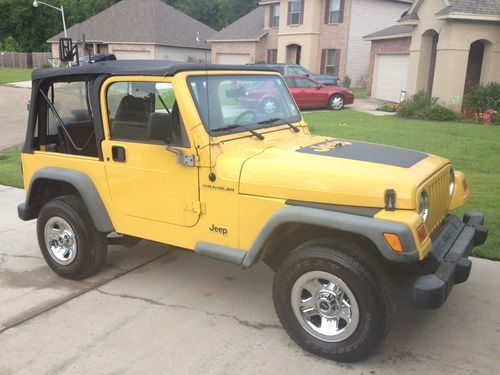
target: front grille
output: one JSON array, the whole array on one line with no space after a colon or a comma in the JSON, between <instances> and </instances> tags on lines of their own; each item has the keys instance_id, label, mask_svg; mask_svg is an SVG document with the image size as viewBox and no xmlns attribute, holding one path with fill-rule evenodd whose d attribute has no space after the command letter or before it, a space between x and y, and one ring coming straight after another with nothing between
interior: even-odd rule
<instances>
[{"instance_id":1,"label":"front grille","mask_svg":"<svg viewBox=\"0 0 500 375\"><path fill-rule=\"evenodd\" d=\"M427 231L431 236L438 229L444 220L448 212L449 203L451 198L448 193L449 189L449 168L446 168L428 181L425 187L427 189L429 196L429 215L426 221L426 227Z\"/></svg>"}]
</instances>

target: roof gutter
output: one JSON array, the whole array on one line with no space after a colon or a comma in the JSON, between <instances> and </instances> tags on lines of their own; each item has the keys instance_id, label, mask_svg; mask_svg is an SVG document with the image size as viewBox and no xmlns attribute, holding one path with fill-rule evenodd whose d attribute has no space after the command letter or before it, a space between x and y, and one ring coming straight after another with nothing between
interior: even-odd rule
<instances>
[{"instance_id":1,"label":"roof gutter","mask_svg":"<svg viewBox=\"0 0 500 375\"><path fill-rule=\"evenodd\" d=\"M444 20L453 19L458 20L462 20L481 21L500 22L500 15L495 15L473 14L469 13L449 12L451 13L440 14L436 14L438 20Z\"/></svg>"},{"instance_id":2,"label":"roof gutter","mask_svg":"<svg viewBox=\"0 0 500 375\"><path fill-rule=\"evenodd\" d=\"M174 47L179 48L194 49L207 50L211 50L210 46L203 47L197 46L186 46L171 44L165 44L150 42L115 42L111 41L93 40L86 40L85 43L88 44L98 43L101 44L114 44L118 45L122 44L131 45L140 45L157 46ZM47 43L59 43L59 40L48 40ZM82 44L84 41L75 41L76 44Z\"/></svg>"},{"instance_id":3,"label":"roof gutter","mask_svg":"<svg viewBox=\"0 0 500 375\"><path fill-rule=\"evenodd\" d=\"M259 42L261 38L267 34L267 32L264 33L256 38L250 39L207 39L207 42L212 42L210 43L217 42Z\"/></svg>"},{"instance_id":4,"label":"roof gutter","mask_svg":"<svg viewBox=\"0 0 500 375\"><path fill-rule=\"evenodd\" d=\"M419 24L419 20L416 20L407 19L403 20L399 20L397 23L401 25L417 26Z\"/></svg>"},{"instance_id":5,"label":"roof gutter","mask_svg":"<svg viewBox=\"0 0 500 375\"><path fill-rule=\"evenodd\" d=\"M400 34L381 35L372 37L368 35L369 36L364 36L363 39L367 41L385 40L388 39L396 39L401 38L412 37L412 33L398 33Z\"/></svg>"}]
</instances>

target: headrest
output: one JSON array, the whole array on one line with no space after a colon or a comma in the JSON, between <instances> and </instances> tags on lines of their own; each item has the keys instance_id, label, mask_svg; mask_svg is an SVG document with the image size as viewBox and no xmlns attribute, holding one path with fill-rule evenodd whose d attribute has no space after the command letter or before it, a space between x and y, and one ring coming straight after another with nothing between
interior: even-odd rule
<instances>
[{"instance_id":1,"label":"headrest","mask_svg":"<svg viewBox=\"0 0 500 375\"><path fill-rule=\"evenodd\" d=\"M158 112L154 112L149 114L148 128L148 138L151 140L160 141L164 142L166 140L167 132L167 128L172 126L172 120L171 115L167 113Z\"/></svg>"}]
</instances>

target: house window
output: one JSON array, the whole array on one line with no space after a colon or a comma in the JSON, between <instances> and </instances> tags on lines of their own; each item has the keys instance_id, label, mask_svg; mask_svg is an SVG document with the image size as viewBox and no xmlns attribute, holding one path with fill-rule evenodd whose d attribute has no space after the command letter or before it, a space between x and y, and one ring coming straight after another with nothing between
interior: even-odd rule
<instances>
[{"instance_id":1,"label":"house window","mask_svg":"<svg viewBox=\"0 0 500 375\"><path fill-rule=\"evenodd\" d=\"M267 63L272 64L276 64L277 62L277 49L268 49Z\"/></svg>"},{"instance_id":2,"label":"house window","mask_svg":"<svg viewBox=\"0 0 500 375\"><path fill-rule=\"evenodd\" d=\"M321 70L323 74L330 75L338 75L340 56L340 50L336 49L323 49L322 52L322 68Z\"/></svg>"},{"instance_id":3,"label":"house window","mask_svg":"<svg viewBox=\"0 0 500 375\"><path fill-rule=\"evenodd\" d=\"M326 0L326 18L325 22L329 24L338 24L343 22L343 20L344 0Z\"/></svg>"},{"instance_id":4,"label":"house window","mask_svg":"<svg viewBox=\"0 0 500 375\"><path fill-rule=\"evenodd\" d=\"M270 7L271 11L270 18L270 27L273 28L277 28L279 27L280 11L280 4L272 4Z\"/></svg>"},{"instance_id":5,"label":"house window","mask_svg":"<svg viewBox=\"0 0 500 375\"><path fill-rule=\"evenodd\" d=\"M303 23L304 1L305 0L292 0L288 2L288 25L300 25Z\"/></svg>"}]
</instances>

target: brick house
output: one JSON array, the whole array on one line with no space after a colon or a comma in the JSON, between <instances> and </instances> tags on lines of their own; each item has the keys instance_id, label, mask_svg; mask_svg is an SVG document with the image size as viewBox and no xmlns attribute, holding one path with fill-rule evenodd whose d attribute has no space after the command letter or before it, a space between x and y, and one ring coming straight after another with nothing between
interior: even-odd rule
<instances>
[{"instance_id":1,"label":"brick house","mask_svg":"<svg viewBox=\"0 0 500 375\"><path fill-rule=\"evenodd\" d=\"M74 42L82 40L82 34L85 33L86 43L91 46L91 53L114 53L119 60L126 59L148 59L171 60L185 62L191 61L195 62L204 61L210 57L210 45L206 41L210 35L217 33L214 29L190 17L160 0L122 0L110 7L90 18L69 28L67 32ZM60 33L47 40L52 46L53 58L59 58L58 40L65 35ZM83 52L80 47L80 56Z\"/></svg>"},{"instance_id":2,"label":"brick house","mask_svg":"<svg viewBox=\"0 0 500 375\"><path fill-rule=\"evenodd\" d=\"M347 74L355 85L363 85L368 75L370 51L370 42L364 40L363 35L392 25L410 6L412 0L261 0L258 8L214 35L209 40L212 44L212 61L220 63L254 63L259 62L298 63L315 73L337 75L343 79Z\"/></svg>"},{"instance_id":3,"label":"brick house","mask_svg":"<svg viewBox=\"0 0 500 375\"><path fill-rule=\"evenodd\" d=\"M366 36L365 40L372 42L368 87L372 97L396 102L400 100L401 91L406 92L406 97L423 90L459 111L462 106L463 96L470 92L476 85L491 82L500 82L500 2L496 0L415 0L407 13L399 20L397 25L381 30Z\"/></svg>"}]
</instances>

